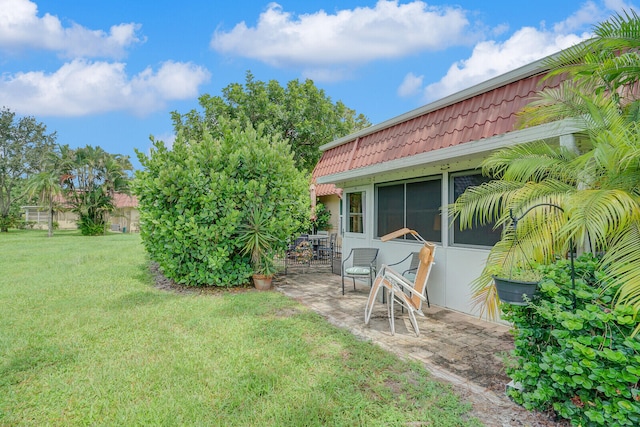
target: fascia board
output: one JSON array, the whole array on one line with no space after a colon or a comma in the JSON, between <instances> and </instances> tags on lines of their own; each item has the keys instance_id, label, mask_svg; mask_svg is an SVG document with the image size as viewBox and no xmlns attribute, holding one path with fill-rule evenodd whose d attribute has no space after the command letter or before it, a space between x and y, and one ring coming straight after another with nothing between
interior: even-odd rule
<instances>
[{"instance_id":1,"label":"fascia board","mask_svg":"<svg viewBox=\"0 0 640 427\"><path fill-rule=\"evenodd\" d=\"M484 139L461 144L382 163L317 178L317 184L334 183L369 177L386 172L441 163L454 160L463 156L472 156L519 144L552 138L583 131L584 127L579 125L580 121L573 119L563 120L511 132Z\"/></svg>"}]
</instances>

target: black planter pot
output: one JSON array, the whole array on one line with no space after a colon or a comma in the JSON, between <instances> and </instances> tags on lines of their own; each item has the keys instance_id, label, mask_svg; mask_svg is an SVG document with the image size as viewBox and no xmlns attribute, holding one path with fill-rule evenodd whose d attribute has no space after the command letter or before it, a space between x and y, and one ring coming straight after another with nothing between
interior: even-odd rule
<instances>
[{"instance_id":1,"label":"black planter pot","mask_svg":"<svg viewBox=\"0 0 640 427\"><path fill-rule=\"evenodd\" d=\"M534 296L539 282L520 281L515 279L492 276L500 299L502 302L516 305L527 305L527 301L523 297L525 294L529 300Z\"/></svg>"}]
</instances>

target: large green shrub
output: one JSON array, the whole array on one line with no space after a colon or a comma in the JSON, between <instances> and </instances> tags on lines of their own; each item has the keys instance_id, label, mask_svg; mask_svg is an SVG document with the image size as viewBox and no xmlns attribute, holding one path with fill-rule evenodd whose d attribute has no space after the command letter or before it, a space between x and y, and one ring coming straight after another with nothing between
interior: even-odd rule
<instances>
[{"instance_id":1,"label":"large green shrub","mask_svg":"<svg viewBox=\"0 0 640 427\"><path fill-rule=\"evenodd\" d=\"M514 362L507 369L507 373L521 388L510 389L509 395L528 409L547 410L551 408L561 416L571 420L574 425L589 426L623 426L640 425L640 340L631 337L635 324L633 307L621 305L612 309L611 302L617 290L611 287L603 291L597 284L604 280L603 273L597 269L598 261L589 254L577 259L575 265L576 275L575 290L572 285L570 263L564 259L543 268L545 276L531 305L527 307L504 305L505 318L513 323L515 339Z\"/></svg>"},{"instance_id":2,"label":"large green shrub","mask_svg":"<svg viewBox=\"0 0 640 427\"><path fill-rule=\"evenodd\" d=\"M134 187L140 205L140 229L143 242L152 259L158 263L166 276L180 283L193 286L211 285L218 286L232 286L246 283L252 272L249 256L242 254L239 239L239 227L246 222L249 212L257 207L272 213L268 222L269 232L277 238L276 249L284 249L288 239L300 226L300 219L309 215L308 181L304 175L296 169L288 144L280 138L268 136L248 125L243 127L236 123L221 122L215 129L215 135L205 130L200 141L186 140L180 132L171 149L156 140L149 156L137 153L144 170L137 172Z\"/></svg>"}]
</instances>

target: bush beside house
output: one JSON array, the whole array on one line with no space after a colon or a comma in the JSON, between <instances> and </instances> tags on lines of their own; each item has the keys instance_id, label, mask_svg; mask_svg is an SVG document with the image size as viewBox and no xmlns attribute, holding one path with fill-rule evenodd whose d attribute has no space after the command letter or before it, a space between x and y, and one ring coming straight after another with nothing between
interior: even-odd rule
<instances>
[{"instance_id":1,"label":"bush beside house","mask_svg":"<svg viewBox=\"0 0 640 427\"><path fill-rule=\"evenodd\" d=\"M275 239L273 250L284 250L290 237L309 216L309 196L306 176L296 169L290 147L281 137L264 135L262 126L255 130L251 125L242 126L236 122L227 122L223 120L213 131L204 130L201 140L188 140L180 132L170 151L162 141L155 141L150 156L137 152L144 170L136 172L134 192L139 198L140 228L143 243L151 258L158 263L165 275L179 283L194 286L233 286L247 283L253 271L249 256L242 253L242 243L239 238L242 225L247 223L249 212L258 209L269 212L268 229Z\"/></svg>"},{"instance_id":2,"label":"bush beside house","mask_svg":"<svg viewBox=\"0 0 640 427\"><path fill-rule=\"evenodd\" d=\"M552 265L542 266L545 277L529 306L503 305L504 317L513 323L515 342L514 359L508 363L507 372L517 386L508 390L511 396L528 409L544 411L552 409L575 425L640 426L640 339L631 336L635 326L634 311L630 305L610 305L619 287L600 288L599 284L607 277L598 267L599 261L591 255L585 255L575 261L576 278L574 288L571 277L571 266L569 260L561 260Z\"/></svg>"}]
</instances>

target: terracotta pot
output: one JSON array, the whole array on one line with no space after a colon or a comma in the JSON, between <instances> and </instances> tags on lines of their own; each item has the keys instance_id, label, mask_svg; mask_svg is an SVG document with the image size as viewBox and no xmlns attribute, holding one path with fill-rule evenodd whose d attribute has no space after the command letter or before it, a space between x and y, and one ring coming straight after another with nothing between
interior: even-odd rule
<instances>
[{"instance_id":1,"label":"terracotta pot","mask_svg":"<svg viewBox=\"0 0 640 427\"><path fill-rule=\"evenodd\" d=\"M494 281L499 298L503 302L515 305L526 305L528 304L522 296L526 294L528 299L533 298L539 282L531 282L493 276Z\"/></svg>"},{"instance_id":2,"label":"terracotta pot","mask_svg":"<svg viewBox=\"0 0 640 427\"><path fill-rule=\"evenodd\" d=\"M252 276L254 285L257 290L267 290L271 289L273 276L267 276L255 274Z\"/></svg>"}]
</instances>

